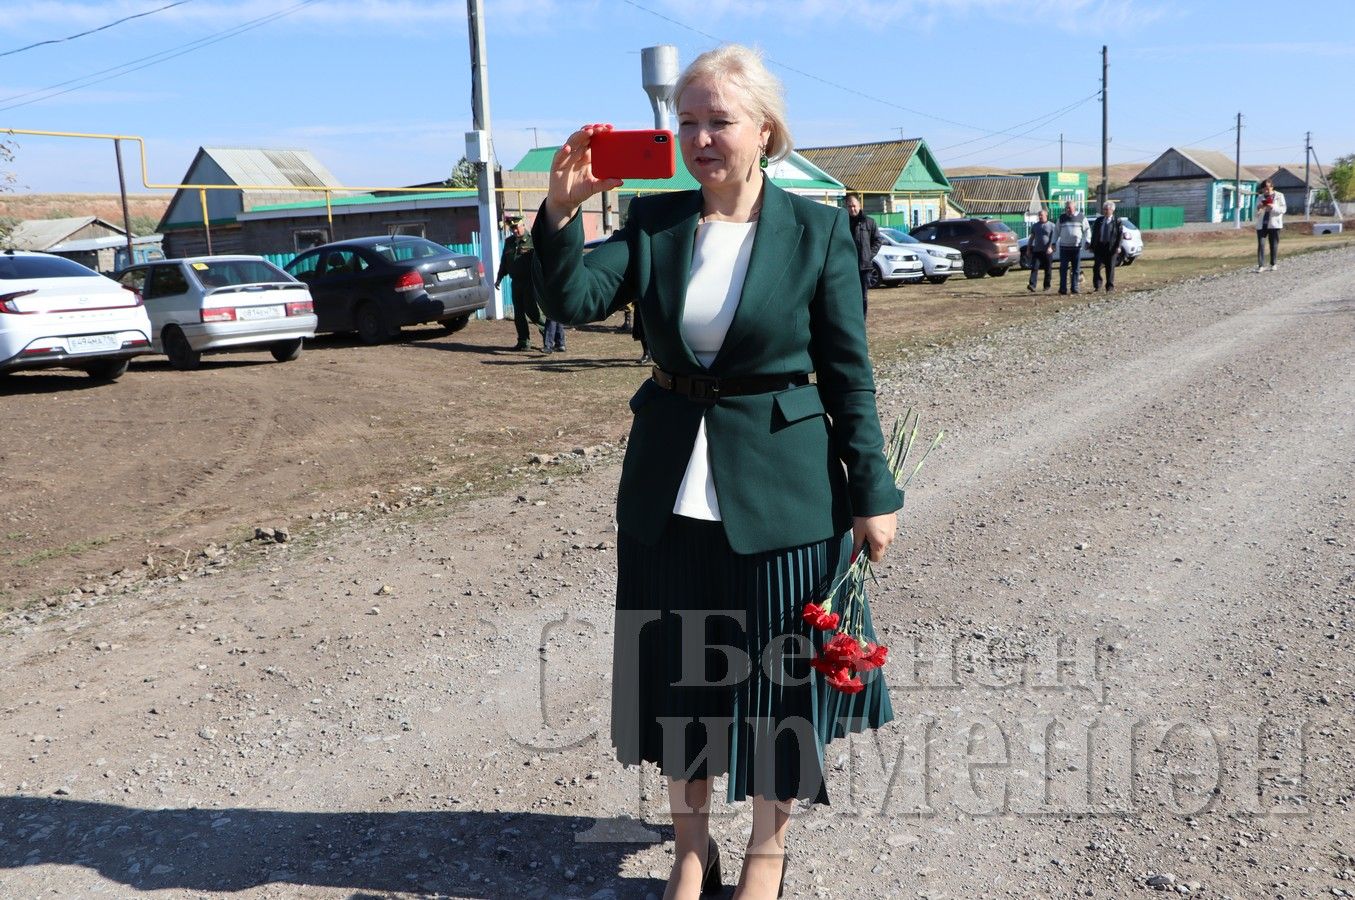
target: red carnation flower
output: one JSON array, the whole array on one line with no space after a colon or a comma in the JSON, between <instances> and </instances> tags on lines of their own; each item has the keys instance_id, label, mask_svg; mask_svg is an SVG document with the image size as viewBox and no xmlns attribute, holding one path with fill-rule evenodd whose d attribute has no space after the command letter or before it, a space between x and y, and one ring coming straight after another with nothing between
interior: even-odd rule
<instances>
[{"instance_id":1,"label":"red carnation flower","mask_svg":"<svg viewBox=\"0 0 1355 900\"><path fill-rule=\"evenodd\" d=\"M886 661L888 650L886 646L876 644L872 642L868 642L860 657L855 663L854 668L857 672L868 671L878 668L884 665Z\"/></svg>"},{"instance_id":2,"label":"red carnation flower","mask_svg":"<svg viewBox=\"0 0 1355 900\"><path fill-rule=\"evenodd\" d=\"M858 693L864 689L864 685L858 678L854 676L849 668L843 667L826 676L826 681L830 687L843 693L850 694Z\"/></svg>"},{"instance_id":3,"label":"red carnation flower","mask_svg":"<svg viewBox=\"0 0 1355 900\"><path fill-rule=\"evenodd\" d=\"M814 603L808 603L803 612L803 617L806 622L813 627L820 630L830 630L837 627L840 620L839 614L826 612L822 607Z\"/></svg>"},{"instance_id":4,"label":"red carnation flower","mask_svg":"<svg viewBox=\"0 0 1355 900\"><path fill-rule=\"evenodd\" d=\"M822 653L823 658L835 663L839 666L852 667L861 658L862 652L860 643L850 635L839 632L832 637L824 647Z\"/></svg>"}]
</instances>

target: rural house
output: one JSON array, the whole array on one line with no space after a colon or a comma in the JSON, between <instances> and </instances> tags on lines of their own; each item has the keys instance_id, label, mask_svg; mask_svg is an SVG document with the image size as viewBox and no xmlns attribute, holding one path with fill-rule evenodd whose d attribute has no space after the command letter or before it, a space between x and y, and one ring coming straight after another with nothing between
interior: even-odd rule
<instances>
[{"instance_id":1,"label":"rural house","mask_svg":"<svg viewBox=\"0 0 1355 900\"><path fill-rule=\"evenodd\" d=\"M990 176L952 176L950 180L954 190L953 200L968 216L1001 220L1022 234L1027 224L1036 220L1043 203L1040 178L1033 176L1012 175Z\"/></svg>"},{"instance_id":2,"label":"rural house","mask_svg":"<svg viewBox=\"0 0 1355 900\"><path fill-rule=\"evenodd\" d=\"M883 223L911 227L947 216L947 200L953 187L924 140L914 139L800 149L801 155L852 191L862 193L865 211L886 215Z\"/></svg>"},{"instance_id":3,"label":"rural house","mask_svg":"<svg viewBox=\"0 0 1355 900\"><path fill-rule=\"evenodd\" d=\"M1238 199L1234 178L1235 162L1223 153L1211 150L1169 148L1131 180L1125 188L1114 192L1113 197L1122 204L1133 207L1183 207L1185 222L1223 222L1232 220ZM1241 216L1243 221L1250 221L1255 205L1255 191L1260 179L1244 166L1241 171Z\"/></svg>"},{"instance_id":4,"label":"rural house","mask_svg":"<svg viewBox=\"0 0 1355 900\"><path fill-rule=\"evenodd\" d=\"M297 191L297 187L318 188L336 185L336 179L310 152L303 150L203 147L198 150L183 179L185 185L224 185L217 189L179 188L156 229L164 234L164 252L171 258L208 254L261 252L260 248L246 244L236 215L257 206L287 203L316 198L324 199L325 191ZM317 234L298 236L299 246L326 242Z\"/></svg>"},{"instance_id":5,"label":"rural house","mask_svg":"<svg viewBox=\"0 0 1355 900\"><path fill-rule=\"evenodd\" d=\"M17 224L4 242L7 248L47 252L65 257L97 271L111 273L128 264L126 230L95 215L54 219L28 220ZM133 248L138 262L160 257L161 234L133 238Z\"/></svg>"},{"instance_id":6,"label":"rural house","mask_svg":"<svg viewBox=\"0 0 1355 900\"><path fill-rule=\"evenodd\" d=\"M1309 186L1305 187L1302 165L1282 166L1269 176L1276 190L1284 195L1286 206L1290 214L1303 214L1308 189L1316 190L1322 188L1321 180L1316 171L1311 171L1309 175Z\"/></svg>"}]
</instances>

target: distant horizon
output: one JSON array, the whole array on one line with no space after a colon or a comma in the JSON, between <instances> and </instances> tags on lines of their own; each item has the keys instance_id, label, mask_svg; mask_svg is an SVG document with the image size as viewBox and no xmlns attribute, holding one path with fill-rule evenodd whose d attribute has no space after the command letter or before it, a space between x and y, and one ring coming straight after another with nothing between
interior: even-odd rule
<instances>
[{"instance_id":1,"label":"distant horizon","mask_svg":"<svg viewBox=\"0 0 1355 900\"><path fill-rule=\"evenodd\" d=\"M759 46L786 87L789 121L797 146L818 146L923 137L944 169L976 166L997 170L1052 168L1063 135L1065 168L1090 169L1101 163L1100 47L1109 46L1110 162L1146 164L1171 146L1208 148L1234 156L1236 113L1243 112L1242 164L1250 167L1303 158L1307 130L1324 165L1355 149L1355 121L1333 114L1322 66L1341 71L1355 60L1355 44L1306 35L1296 40L1246 32L1241 40L1199 40L1221 22L1262 22L1274 16L1274 5L1256 0L1202 0L1188 5L1158 0L1050 0L1038 21L1023 8L920 0L884 0L859 7L833 8L819 0L696 3L692 0L494 0L486 5L491 133L499 161L509 169L533 146L557 145L582 122L604 120L622 127L651 127L653 114L640 84L639 50L661 42L676 45L681 65L726 39ZM470 122L470 68L465 3L399 0L299 0L280 9L274 0L194 0L164 10L159 0L64 0L18 6L0 24L0 138L6 128L133 135L145 138L150 181L178 183L200 146L302 147L315 154L343 184L397 186L441 180L464 153ZM114 193L118 184L110 141L19 135L12 171L24 193ZM1343 0L1314 0L1304 11L1330 35L1355 31L1355 5ZM144 192L136 144L123 142L128 191ZM959 34L969 63L955 55ZM141 16L103 29L117 18Z\"/></svg>"}]
</instances>

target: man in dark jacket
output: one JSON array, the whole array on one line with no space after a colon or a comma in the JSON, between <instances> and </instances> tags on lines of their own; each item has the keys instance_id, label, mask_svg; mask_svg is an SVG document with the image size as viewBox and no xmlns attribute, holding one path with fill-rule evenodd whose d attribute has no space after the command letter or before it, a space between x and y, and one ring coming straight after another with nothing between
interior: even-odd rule
<instances>
[{"instance_id":1,"label":"man in dark jacket","mask_svg":"<svg viewBox=\"0 0 1355 900\"><path fill-rule=\"evenodd\" d=\"M531 276L532 241L521 218L516 217L507 221L511 232L504 242L500 263L495 282L496 289L507 275L511 280L511 291L517 339L514 350L526 350L530 348L530 323L542 321L534 297Z\"/></svg>"},{"instance_id":2,"label":"man in dark jacket","mask_svg":"<svg viewBox=\"0 0 1355 900\"><path fill-rule=\"evenodd\" d=\"M883 244L876 222L870 217L864 214L862 200L859 194L851 193L846 196L846 207L849 213L849 224L858 252L858 266L861 282L863 302L863 315L868 307L867 297L871 270L874 264L874 258Z\"/></svg>"},{"instance_id":3,"label":"man in dark jacket","mask_svg":"<svg viewBox=\"0 0 1355 900\"><path fill-rule=\"evenodd\" d=\"M1092 222L1090 244L1094 256L1093 271L1093 290L1100 290L1102 283L1102 270L1104 266L1106 292L1113 292L1115 288L1114 279L1123 236L1123 227L1118 217L1114 215L1115 205L1113 201L1107 201L1102 208L1102 214Z\"/></svg>"}]
</instances>

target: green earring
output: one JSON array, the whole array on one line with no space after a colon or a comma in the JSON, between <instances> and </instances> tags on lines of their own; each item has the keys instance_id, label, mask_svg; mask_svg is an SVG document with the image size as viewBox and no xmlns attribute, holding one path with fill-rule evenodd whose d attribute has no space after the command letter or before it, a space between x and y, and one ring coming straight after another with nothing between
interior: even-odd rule
<instances>
[{"instance_id":1,"label":"green earring","mask_svg":"<svg viewBox=\"0 0 1355 900\"><path fill-rule=\"evenodd\" d=\"M768 165L768 158L764 150L760 157L760 166L762 169L766 169Z\"/></svg>"}]
</instances>

